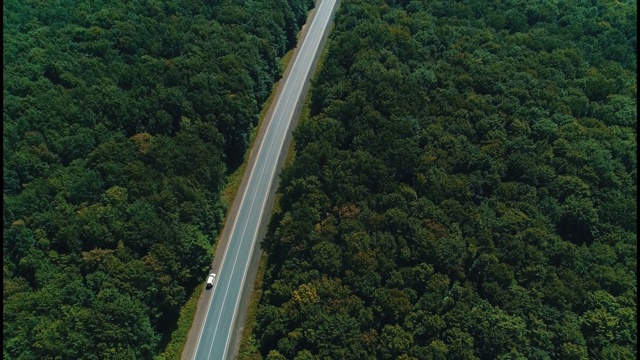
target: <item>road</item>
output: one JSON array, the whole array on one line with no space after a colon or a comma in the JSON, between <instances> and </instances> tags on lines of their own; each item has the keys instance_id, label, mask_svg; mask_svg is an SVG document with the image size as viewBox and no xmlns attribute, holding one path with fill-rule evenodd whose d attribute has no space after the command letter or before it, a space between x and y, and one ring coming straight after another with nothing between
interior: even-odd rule
<instances>
[{"instance_id":1,"label":"road","mask_svg":"<svg viewBox=\"0 0 640 360\"><path fill-rule=\"evenodd\" d=\"M274 183L281 154L286 151L283 146L299 104L310 75L310 70L320 50L320 44L330 22L336 0L322 0L318 5L298 52L293 62L289 76L285 79L270 118L265 120L265 124L269 124L258 148L258 153L243 191L238 211L231 224L229 240L218 274L216 282L211 290L206 290L212 292L202 324L193 359L198 360L222 360L232 356L230 346L241 297L252 254L256 245L259 226L264 216L270 216L270 210L266 209L268 197Z\"/></svg>"}]
</instances>

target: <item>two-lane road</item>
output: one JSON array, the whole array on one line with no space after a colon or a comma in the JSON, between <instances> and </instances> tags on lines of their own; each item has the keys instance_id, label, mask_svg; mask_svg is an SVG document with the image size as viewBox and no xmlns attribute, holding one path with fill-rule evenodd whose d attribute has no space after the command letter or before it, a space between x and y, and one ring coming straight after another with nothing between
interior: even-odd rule
<instances>
[{"instance_id":1,"label":"two-lane road","mask_svg":"<svg viewBox=\"0 0 640 360\"><path fill-rule=\"evenodd\" d=\"M258 241L257 236L262 217L270 215L270 211L266 210L268 196L274 182L279 161L288 132L304 91L314 60L320 50L320 44L330 22L336 0L321 0L305 37L293 62L289 76L286 78L270 119L264 122L269 124L262 142L258 148L258 153L242 196L238 212L230 229L229 243L223 258L214 287L207 291L212 291L194 354L194 360L223 360L233 355L230 346L241 297L252 254Z\"/></svg>"}]
</instances>

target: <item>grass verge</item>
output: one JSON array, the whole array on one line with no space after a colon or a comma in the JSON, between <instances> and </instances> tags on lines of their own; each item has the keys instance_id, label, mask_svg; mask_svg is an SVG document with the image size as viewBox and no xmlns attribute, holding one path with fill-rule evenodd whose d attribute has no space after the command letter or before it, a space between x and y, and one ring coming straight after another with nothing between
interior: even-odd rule
<instances>
[{"instance_id":1,"label":"grass verge","mask_svg":"<svg viewBox=\"0 0 640 360\"><path fill-rule=\"evenodd\" d=\"M261 255L259 267L257 272L253 291L250 298L239 350L236 360L262 360L263 358L259 351L259 343L253 332L257 323L256 314L263 292L263 285L262 281L266 268L267 254L263 251ZM284 166L286 168L292 165L296 157L295 146L295 139L292 139L291 143L287 151ZM307 94L300 115L300 122L307 121L310 117L310 101L311 97ZM275 196L272 213L272 215L281 212L280 201L282 194L278 192ZM316 77L326 57L326 50L328 47L329 39L327 39L325 45L324 50L321 54L316 67ZM283 57L283 61L289 61L292 51Z\"/></svg>"},{"instance_id":2,"label":"grass verge","mask_svg":"<svg viewBox=\"0 0 640 360\"><path fill-rule=\"evenodd\" d=\"M253 332L257 323L256 313L263 293L263 282L262 281L266 268L267 254L263 251L261 255L252 293L249 302L243 331L241 337L239 351L237 356L237 360L261 360L262 356L259 351L259 344ZM295 158L295 148L293 139L286 155L284 167L290 166L293 162ZM276 192L272 211L272 215L281 212L280 199L282 195Z\"/></svg>"},{"instance_id":3,"label":"grass verge","mask_svg":"<svg viewBox=\"0 0 640 360\"><path fill-rule=\"evenodd\" d=\"M156 360L180 360L182 352L187 339L187 335L191 326L194 315L196 311L198 300L202 292L202 286L198 286L191 296L180 310L177 327L173 332L171 336L171 339L164 352L153 359Z\"/></svg>"},{"instance_id":4,"label":"grass verge","mask_svg":"<svg viewBox=\"0 0 640 360\"><path fill-rule=\"evenodd\" d=\"M249 303L239 350L237 357L238 360L258 360L263 359L258 348L258 342L253 333L253 331L257 323L256 318L257 309L263 293L262 284L262 277L263 277L266 265L266 254L263 252L261 256L252 294Z\"/></svg>"},{"instance_id":5,"label":"grass verge","mask_svg":"<svg viewBox=\"0 0 640 360\"><path fill-rule=\"evenodd\" d=\"M198 300L202 292L202 287L199 286L181 309L176 330L172 332L170 341L167 345L164 352L154 358L154 360L179 360L187 340L187 337L196 312ZM221 201L223 205L228 212L235 199L247 166L250 152L254 145L259 130L277 92L280 81L274 84L271 94L265 102L261 111L258 125L252 130L249 151L246 152L242 165L232 174L229 177L227 183L223 189L221 195ZM282 57L281 61L283 68L287 67L293 53L293 49ZM264 259L261 258L256 283L261 285L264 263ZM249 313L255 325L255 314ZM255 305L249 304L253 309L257 309L257 304L258 298Z\"/></svg>"},{"instance_id":6,"label":"grass verge","mask_svg":"<svg viewBox=\"0 0 640 360\"><path fill-rule=\"evenodd\" d=\"M256 323L256 313L262 294L262 280L266 266L266 256L264 252L261 256L254 286L254 290L250 298L245 326L242 336L239 353L237 359L242 360L252 360L263 359L258 350L258 343L253 333ZM154 360L179 360L187 340L187 336L197 309L197 304L202 292L202 286L199 286L181 309L176 330L171 334L171 339L164 352L154 358ZM229 177L227 183L221 192L221 201L227 212L231 208L239 189L247 166L251 151L255 144L256 137L266 115L274 99L281 81L274 84L271 94L265 102L260 113L258 125L251 132L250 145L244 157L242 165L233 173ZM284 167L290 166L295 158L295 140L293 139L287 152ZM286 69L292 57L294 50L292 49L281 58L282 69ZM310 97L306 96L300 117L304 119L308 118ZM279 212L281 194L277 193L274 202L273 213ZM320 69L326 53L326 49L321 55L316 69ZM224 223L229 214L225 214Z\"/></svg>"},{"instance_id":7,"label":"grass verge","mask_svg":"<svg viewBox=\"0 0 640 360\"><path fill-rule=\"evenodd\" d=\"M256 314L262 295L262 280L266 265L266 255L263 251L261 255L252 293L250 297L244 326L240 341L240 345L237 357L237 360L258 360L263 359L258 348L258 342L253 333L253 331L257 323L256 318ZM293 143L286 153L285 166L291 163L293 159ZM283 68L286 68L293 54L293 49L283 56L282 60ZM275 196L272 214L279 211L279 200L281 195L277 193ZM278 83L276 86L269 99L269 105L276 92ZM261 120L266 113L268 106L263 109L263 114L261 114Z\"/></svg>"},{"instance_id":8,"label":"grass verge","mask_svg":"<svg viewBox=\"0 0 640 360\"><path fill-rule=\"evenodd\" d=\"M229 209L232 205L239 188L246 169L251 149L253 149L258 132L262 125L265 117L276 95L280 81L277 81L274 85L270 95L264 104L260 113L258 125L252 130L250 138L250 145L248 150L245 155L242 165L232 174L230 175L227 183L222 192L222 202L226 209ZM281 62L283 69L287 67L293 53L292 49L282 57Z\"/></svg>"}]
</instances>

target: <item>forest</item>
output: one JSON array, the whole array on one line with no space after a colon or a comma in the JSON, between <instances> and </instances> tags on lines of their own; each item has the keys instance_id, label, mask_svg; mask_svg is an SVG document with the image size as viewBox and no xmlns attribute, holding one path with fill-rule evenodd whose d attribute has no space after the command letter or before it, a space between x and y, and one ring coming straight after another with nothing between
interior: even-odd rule
<instances>
[{"instance_id":1,"label":"forest","mask_svg":"<svg viewBox=\"0 0 640 360\"><path fill-rule=\"evenodd\" d=\"M7 0L3 4L3 358L18 360L51 359L152 359L164 350L180 309L195 289L203 283L211 262L214 243L221 228L227 205L221 202L220 192L229 177L241 164L261 108L282 72L280 59L292 46L314 0L189 0L77 1Z\"/></svg>"},{"instance_id":2,"label":"forest","mask_svg":"<svg viewBox=\"0 0 640 360\"><path fill-rule=\"evenodd\" d=\"M320 69L312 84L308 112L294 133L294 162L281 173L279 204L263 244L267 261L252 339L253 352L242 359L392 359L405 360L526 359L530 360L629 359L637 358L637 10L635 1L599 0L540 1L420 0L342 0Z\"/></svg>"}]
</instances>

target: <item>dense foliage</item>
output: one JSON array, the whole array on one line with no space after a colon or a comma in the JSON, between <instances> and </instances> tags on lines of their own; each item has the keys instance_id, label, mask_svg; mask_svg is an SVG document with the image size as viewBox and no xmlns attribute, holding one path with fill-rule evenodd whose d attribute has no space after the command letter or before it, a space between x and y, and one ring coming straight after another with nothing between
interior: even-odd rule
<instances>
[{"instance_id":1,"label":"dense foliage","mask_svg":"<svg viewBox=\"0 0 640 360\"><path fill-rule=\"evenodd\" d=\"M268 261L255 335L258 357L273 359L634 359L637 354L637 166L636 1L458 1L342 0L321 72L314 81L309 118L303 119L295 134L296 162L281 175L281 208L264 243Z\"/></svg>"},{"instance_id":2,"label":"dense foliage","mask_svg":"<svg viewBox=\"0 0 640 360\"><path fill-rule=\"evenodd\" d=\"M224 211L219 194L229 172L239 167L261 107L282 71L279 59L293 44L313 0L131 1L9 1L3 2L3 121L3 359L149 359L158 354L175 324L178 311L209 269L212 248Z\"/></svg>"}]
</instances>

